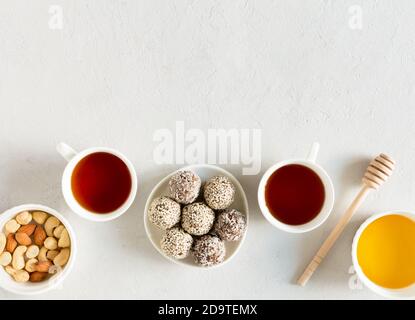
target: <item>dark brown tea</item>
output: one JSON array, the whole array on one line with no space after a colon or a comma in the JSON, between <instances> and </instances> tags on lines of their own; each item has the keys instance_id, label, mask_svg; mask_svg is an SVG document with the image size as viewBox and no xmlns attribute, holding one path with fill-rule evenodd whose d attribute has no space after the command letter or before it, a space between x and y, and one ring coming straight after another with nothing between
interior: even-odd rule
<instances>
[{"instance_id":1,"label":"dark brown tea","mask_svg":"<svg viewBox=\"0 0 415 320\"><path fill-rule=\"evenodd\" d=\"M71 181L71 186L74 197L82 207L91 212L103 214L113 212L124 204L128 198L130 194L132 186L132 179L127 165L118 157L112 154L105 152L98 152L85 156L76 166L72 174Z\"/></svg>"},{"instance_id":2,"label":"dark brown tea","mask_svg":"<svg viewBox=\"0 0 415 320\"><path fill-rule=\"evenodd\" d=\"M312 170L306 166L295 164L290 164L277 169L270 177L267 182L265 189L265 196L266 204L269 210L274 217L285 224L294 225L301 225L311 221L318 215L322 208L325 200L325 191L323 183L318 175Z\"/></svg>"}]
</instances>

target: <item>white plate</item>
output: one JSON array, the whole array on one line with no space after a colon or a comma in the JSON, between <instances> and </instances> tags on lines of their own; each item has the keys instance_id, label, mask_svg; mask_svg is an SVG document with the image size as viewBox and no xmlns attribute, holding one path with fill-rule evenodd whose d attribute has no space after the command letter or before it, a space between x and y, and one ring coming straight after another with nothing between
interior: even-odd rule
<instances>
[{"instance_id":1,"label":"white plate","mask_svg":"<svg viewBox=\"0 0 415 320\"><path fill-rule=\"evenodd\" d=\"M161 255L171 261L181 265L203 268L208 269L215 267L222 266L233 257L234 257L240 248L246 236L247 228L242 238L238 241L225 241L226 253L225 259L223 263L210 267L204 267L200 266L195 263L191 254L185 259L174 259L164 254L161 249L160 245L160 241L165 231L161 230L149 221L148 216L148 209L152 201L156 198L163 195L168 195L168 182L172 175L181 170L191 170L197 174L202 179L202 184L212 177L219 175L228 177L234 185L236 189L235 195L235 199L230 208L237 210L246 215L246 224L248 228L249 215L247 198L244 191L238 180L229 172L216 166L203 164L204 165L191 165L180 169L170 174L160 181L154 188L147 199L144 215L144 223L147 235L153 245Z\"/></svg>"}]
</instances>

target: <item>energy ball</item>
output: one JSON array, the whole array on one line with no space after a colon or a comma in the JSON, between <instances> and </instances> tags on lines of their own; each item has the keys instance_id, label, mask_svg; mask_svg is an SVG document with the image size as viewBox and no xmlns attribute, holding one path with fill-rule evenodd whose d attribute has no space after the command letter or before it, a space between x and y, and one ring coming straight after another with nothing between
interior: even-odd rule
<instances>
[{"instance_id":1,"label":"energy ball","mask_svg":"<svg viewBox=\"0 0 415 320\"><path fill-rule=\"evenodd\" d=\"M224 260L226 251L225 250L225 246L223 241L219 237L212 235L204 235L194 241L194 245L192 249L192 252L196 263L202 266L211 266L222 263Z\"/></svg>"},{"instance_id":2,"label":"energy ball","mask_svg":"<svg viewBox=\"0 0 415 320\"><path fill-rule=\"evenodd\" d=\"M215 215L214 211L202 202L198 202L183 207L181 224L184 230L193 235L199 236L208 233L212 227L215 219Z\"/></svg>"},{"instance_id":3,"label":"energy ball","mask_svg":"<svg viewBox=\"0 0 415 320\"><path fill-rule=\"evenodd\" d=\"M177 259L182 259L186 258L189 254L193 243L193 237L189 234L185 232L182 228L178 227L174 227L166 231L166 232L162 238L160 243L162 251L168 256Z\"/></svg>"},{"instance_id":4,"label":"energy ball","mask_svg":"<svg viewBox=\"0 0 415 320\"><path fill-rule=\"evenodd\" d=\"M170 228L174 226L175 224L179 223L181 214L181 209L179 204L173 200L167 197L162 196L153 200L150 205L148 213L150 221L154 224L161 229L165 230Z\"/></svg>"},{"instance_id":5,"label":"energy ball","mask_svg":"<svg viewBox=\"0 0 415 320\"><path fill-rule=\"evenodd\" d=\"M227 209L218 215L215 223L214 230L219 237L223 240L228 241L236 241L241 239L245 231L246 227L246 219L244 215L240 212L234 209Z\"/></svg>"},{"instance_id":6,"label":"energy ball","mask_svg":"<svg viewBox=\"0 0 415 320\"><path fill-rule=\"evenodd\" d=\"M201 186L201 178L192 171L188 170L183 171L179 171L172 176L169 181L169 188L170 196L180 204L189 204L195 201L199 194Z\"/></svg>"},{"instance_id":7,"label":"energy ball","mask_svg":"<svg viewBox=\"0 0 415 320\"><path fill-rule=\"evenodd\" d=\"M218 210L226 209L233 203L235 194L235 188L231 181L227 177L223 176L215 176L208 180L204 188L204 197L207 205L213 209Z\"/></svg>"}]
</instances>

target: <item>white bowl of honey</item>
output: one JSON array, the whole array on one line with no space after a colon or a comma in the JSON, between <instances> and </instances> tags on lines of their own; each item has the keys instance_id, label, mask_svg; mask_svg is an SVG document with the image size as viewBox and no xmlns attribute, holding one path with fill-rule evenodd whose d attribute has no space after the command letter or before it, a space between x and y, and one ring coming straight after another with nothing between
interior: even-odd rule
<instances>
[{"instance_id":1,"label":"white bowl of honey","mask_svg":"<svg viewBox=\"0 0 415 320\"><path fill-rule=\"evenodd\" d=\"M360 279L364 285L376 293L388 298L403 299L408 299L415 298L415 213L404 211L392 211L374 215L365 221L357 231L353 241L352 250L352 256L354 267Z\"/></svg>"}]
</instances>

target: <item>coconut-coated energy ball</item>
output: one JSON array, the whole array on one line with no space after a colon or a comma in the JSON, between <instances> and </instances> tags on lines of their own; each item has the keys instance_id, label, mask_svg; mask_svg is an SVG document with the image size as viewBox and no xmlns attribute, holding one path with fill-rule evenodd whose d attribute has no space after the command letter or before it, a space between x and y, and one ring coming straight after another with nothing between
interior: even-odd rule
<instances>
[{"instance_id":1,"label":"coconut-coated energy ball","mask_svg":"<svg viewBox=\"0 0 415 320\"><path fill-rule=\"evenodd\" d=\"M184 207L182 211L182 217L181 224L184 230L193 235L199 236L208 233L212 227L215 219L215 215L214 211L205 204L201 202L190 204Z\"/></svg>"},{"instance_id":2,"label":"coconut-coated energy ball","mask_svg":"<svg viewBox=\"0 0 415 320\"><path fill-rule=\"evenodd\" d=\"M235 188L230 179L224 176L216 176L209 179L206 183L204 189L204 198L208 206L215 210L220 210L228 208L232 204L234 200L235 192Z\"/></svg>"},{"instance_id":3,"label":"coconut-coated energy ball","mask_svg":"<svg viewBox=\"0 0 415 320\"><path fill-rule=\"evenodd\" d=\"M172 227L174 228L168 229L162 238L160 243L162 251L168 256L177 259L182 259L186 258L189 254L193 243L193 237L189 234L185 232L182 228L178 227Z\"/></svg>"},{"instance_id":4,"label":"coconut-coated energy ball","mask_svg":"<svg viewBox=\"0 0 415 320\"><path fill-rule=\"evenodd\" d=\"M179 171L172 176L169 181L169 190L170 196L180 204L189 204L195 201L199 194L201 187L201 180L199 176L190 170L182 170L184 171Z\"/></svg>"},{"instance_id":5,"label":"coconut-coated energy ball","mask_svg":"<svg viewBox=\"0 0 415 320\"><path fill-rule=\"evenodd\" d=\"M219 237L223 240L228 241L236 241L241 239L246 229L246 219L245 215L238 211L234 209L226 209L226 210L218 214L214 227L214 230Z\"/></svg>"},{"instance_id":6,"label":"coconut-coated energy ball","mask_svg":"<svg viewBox=\"0 0 415 320\"><path fill-rule=\"evenodd\" d=\"M196 263L202 266L211 266L222 263L224 260L226 252L224 242L219 237L212 235L205 235L201 237L194 240L194 244L192 249L192 253L194 257Z\"/></svg>"},{"instance_id":7,"label":"coconut-coated energy ball","mask_svg":"<svg viewBox=\"0 0 415 320\"><path fill-rule=\"evenodd\" d=\"M161 196L153 200L149 207L148 216L150 221L154 224L161 229L165 230L170 228L174 226L175 224L179 223L181 214L181 208L179 204L173 200L165 196Z\"/></svg>"}]
</instances>

